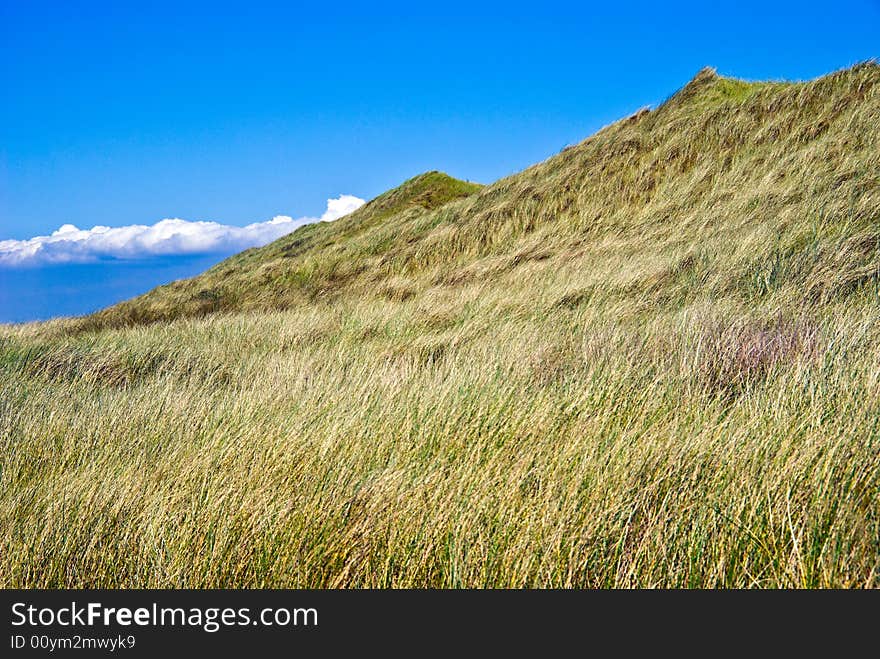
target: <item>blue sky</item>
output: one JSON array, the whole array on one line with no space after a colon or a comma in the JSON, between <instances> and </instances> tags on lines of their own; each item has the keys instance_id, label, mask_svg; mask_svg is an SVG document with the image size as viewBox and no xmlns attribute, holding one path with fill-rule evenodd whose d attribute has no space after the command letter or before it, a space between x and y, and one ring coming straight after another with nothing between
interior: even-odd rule
<instances>
[{"instance_id":1,"label":"blue sky","mask_svg":"<svg viewBox=\"0 0 880 659\"><path fill-rule=\"evenodd\" d=\"M166 217L242 226L280 216L321 217L328 200L345 194L368 199L422 170L440 169L460 178L489 182L538 161L641 106L659 103L706 64L738 77L806 79L880 55L880 1L821 3L608 3L516 2L370 3L161 2L139 3L0 1L0 241L47 235L68 223L85 230L95 226L152 225ZM101 301L84 294L92 306Z\"/></svg>"}]
</instances>

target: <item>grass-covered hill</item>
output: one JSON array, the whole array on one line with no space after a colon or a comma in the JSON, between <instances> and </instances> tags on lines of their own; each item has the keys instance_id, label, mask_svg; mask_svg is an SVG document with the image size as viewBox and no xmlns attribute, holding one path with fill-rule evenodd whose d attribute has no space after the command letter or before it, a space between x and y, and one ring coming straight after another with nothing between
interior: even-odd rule
<instances>
[{"instance_id":1,"label":"grass-covered hill","mask_svg":"<svg viewBox=\"0 0 880 659\"><path fill-rule=\"evenodd\" d=\"M258 309L284 309L325 297L370 267L370 256L382 253L385 244L371 244L357 263L346 261L351 258L352 244L377 231L386 233L408 219L438 208L455 199L465 197L482 187L477 184L464 182L435 171L420 175L381 195L353 213L335 222L311 224L262 248L249 249L220 263L199 277L162 286L147 294L95 314L85 325L90 328L160 321L183 316L196 316L219 311L236 311Z\"/></svg>"},{"instance_id":2,"label":"grass-covered hill","mask_svg":"<svg viewBox=\"0 0 880 659\"><path fill-rule=\"evenodd\" d=\"M868 64L805 84L751 83L720 77L707 68L657 110L637 113L535 167L481 189L434 172L414 178L336 223L310 225L262 249L249 250L214 267L203 276L164 287L96 315L90 323L113 326L223 311L282 309L348 297L380 296L398 299L457 289L467 282L515 280L540 261L539 272L586 264L596 277L573 293L584 298L609 295L626 300L669 298L678 303L697 296L735 295L748 301L792 289L816 299L829 299L871 281L877 238L878 140L877 65Z\"/></svg>"},{"instance_id":3,"label":"grass-covered hill","mask_svg":"<svg viewBox=\"0 0 880 659\"><path fill-rule=\"evenodd\" d=\"M0 585L12 586L880 586L880 67L871 62L806 83L747 83L703 71L661 106L626 118L524 172L481 188L434 172L412 179L337 222L311 225L261 249L245 251L191 280L174 283L86 318L0 330Z\"/></svg>"}]
</instances>

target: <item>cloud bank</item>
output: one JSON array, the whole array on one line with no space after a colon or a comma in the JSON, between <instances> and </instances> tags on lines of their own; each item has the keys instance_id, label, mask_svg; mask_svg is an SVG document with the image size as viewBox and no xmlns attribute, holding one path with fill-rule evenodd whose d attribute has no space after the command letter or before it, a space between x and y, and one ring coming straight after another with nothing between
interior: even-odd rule
<instances>
[{"instance_id":1,"label":"cloud bank","mask_svg":"<svg viewBox=\"0 0 880 659\"><path fill-rule=\"evenodd\" d=\"M39 236L25 240L0 240L0 266L21 267L71 263L88 263L106 260L127 260L161 256L196 254L233 253L251 247L262 246L290 232L303 225L319 221L332 221L352 212L365 203L362 199L348 194L328 200L326 210L320 218L277 216L268 221L240 227L205 221L192 222L180 219L164 219L151 226L143 225L131 225L119 227L96 226L88 230L82 230L71 224L65 224L48 236Z\"/></svg>"}]
</instances>

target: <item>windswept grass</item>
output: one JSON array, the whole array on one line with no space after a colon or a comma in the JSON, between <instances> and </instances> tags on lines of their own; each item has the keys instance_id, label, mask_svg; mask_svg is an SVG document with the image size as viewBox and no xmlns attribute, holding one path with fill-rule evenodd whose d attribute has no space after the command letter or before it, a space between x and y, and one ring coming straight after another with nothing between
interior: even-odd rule
<instances>
[{"instance_id":1,"label":"windswept grass","mask_svg":"<svg viewBox=\"0 0 880 659\"><path fill-rule=\"evenodd\" d=\"M435 173L413 180L336 223L304 228L266 248L244 252L198 278L166 287L88 318L4 328L0 335L0 586L157 587L615 587L880 587L880 170L878 66L867 64L804 84L742 83L705 71L658 109L623 120L530 170L480 189Z\"/></svg>"}]
</instances>

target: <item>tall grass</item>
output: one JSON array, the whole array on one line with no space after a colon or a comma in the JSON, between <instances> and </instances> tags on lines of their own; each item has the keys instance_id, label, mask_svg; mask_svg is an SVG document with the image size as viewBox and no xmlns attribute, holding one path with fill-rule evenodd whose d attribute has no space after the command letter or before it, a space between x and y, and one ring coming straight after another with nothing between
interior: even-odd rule
<instances>
[{"instance_id":1,"label":"tall grass","mask_svg":"<svg viewBox=\"0 0 880 659\"><path fill-rule=\"evenodd\" d=\"M531 314L499 310L511 301L508 291L481 288L459 303L370 302L336 308L215 318L53 340L35 350L27 328L4 339L0 500L0 579L5 586L380 586L877 586L880 579L880 332L872 300L831 308L819 317L781 321L761 310L700 304L631 324L587 308L561 311L552 304L552 287Z\"/></svg>"}]
</instances>

